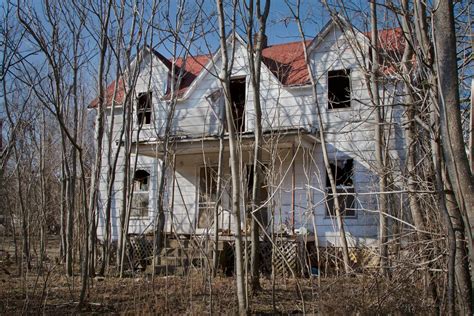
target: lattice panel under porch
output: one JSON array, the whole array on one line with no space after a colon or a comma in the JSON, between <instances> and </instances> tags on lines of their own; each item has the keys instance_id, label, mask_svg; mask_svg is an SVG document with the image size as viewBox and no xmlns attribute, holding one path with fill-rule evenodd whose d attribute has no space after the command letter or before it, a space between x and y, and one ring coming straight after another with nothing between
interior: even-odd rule
<instances>
[{"instance_id":1,"label":"lattice panel under porch","mask_svg":"<svg viewBox=\"0 0 474 316\"><path fill-rule=\"evenodd\" d=\"M130 236L130 247L129 251L131 264L133 268L138 268L140 265L142 268L151 263L153 256L153 241L148 239L143 236Z\"/></svg>"}]
</instances>

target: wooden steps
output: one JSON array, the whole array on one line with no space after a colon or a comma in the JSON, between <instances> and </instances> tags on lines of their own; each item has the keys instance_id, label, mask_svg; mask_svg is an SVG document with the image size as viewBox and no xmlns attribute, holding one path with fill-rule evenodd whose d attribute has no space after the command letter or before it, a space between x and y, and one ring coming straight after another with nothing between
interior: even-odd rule
<instances>
[{"instance_id":1,"label":"wooden steps","mask_svg":"<svg viewBox=\"0 0 474 316\"><path fill-rule=\"evenodd\" d=\"M155 267L151 264L146 267L146 272L151 273L153 272L158 275L183 275L187 273L190 268L198 268L203 266L205 262L204 254L201 249L198 248L198 244L195 240L189 239L185 239L167 238L164 242L164 247L161 249L159 261Z\"/></svg>"}]
</instances>

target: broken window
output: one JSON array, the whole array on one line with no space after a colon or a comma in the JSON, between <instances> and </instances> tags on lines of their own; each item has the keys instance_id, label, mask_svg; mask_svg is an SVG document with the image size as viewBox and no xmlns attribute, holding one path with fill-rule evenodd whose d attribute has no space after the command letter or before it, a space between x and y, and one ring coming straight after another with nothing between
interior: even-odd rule
<instances>
[{"instance_id":1,"label":"broken window","mask_svg":"<svg viewBox=\"0 0 474 316\"><path fill-rule=\"evenodd\" d=\"M217 200L217 167L212 167L206 166L200 168L199 181L199 201L198 224L198 228L210 228L213 223L213 215Z\"/></svg>"},{"instance_id":2,"label":"broken window","mask_svg":"<svg viewBox=\"0 0 474 316\"><path fill-rule=\"evenodd\" d=\"M353 180L353 159L348 159L346 160L340 160L330 163L331 172L336 183L336 193L337 191L341 215L348 217L353 217L356 215L355 210L355 202ZM327 207L326 210L326 216L336 216L333 196L331 186L328 175L326 177Z\"/></svg>"},{"instance_id":3,"label":"broken window","mask_svg":"<svg viewBox=\"0 0 474 316\"><path fill-rule=\"evenodd\" d=\"M247 165L246 168L247 193L246 204L248 215L252 210L252 195L253 187L254 169L254 165ZM266 167L267 166L263 165L262 175L263 179L261 179L261 186L259 189L260 197L260 201L263 202L267 201L268 197L268 188L265 173ZM258 210L255 215L258 221L266 228L268 224L268 207L263 207Z\"/></svg>"},{"instance_id":4,"label":"broken window","mask_svg":"<svg viewBox=\"0 0 474 316\"><path fill-rule=\"evenodd\" d=\"M351 106L351 95L350 74L350 70L346 69L341 70L328 71L328 109L346 108Z\"/></svg>"},{"instance_id":5,"label":"broken window","mask_svg":"<svg viewBox=\"0 0 474 316\"><path fill-rule=\"evenodd\" d=\"M150 92L143 92L138 94L137 103L137 121L140 126L144 124L151 124L152 104L152 93Z\"/></svg>"},{"instance_id":6,"label":"broken window","mask_svg":"<svg viewBox=\"0 0 474 316\"><path fill-rule=\"evenodd\" d=\"M245 129L245 112L246 90L246 78L240 78L238 79L232 79L230 83L230 89L232 104L232 110L234 126L237 132L243 132Z\"/></svg>"},{"instance_id":7,"label":"broken window","mask_svg":"<svg viewBox=\"0 0 474 316\"><path fill-rule=\"evenodd\" d=\"M133 192L131 213L131 217L148 217L149 201L149 195L150 175L147 171L143 170L136 170L134 174L133 181Z\"/></svg>"},{"instance_id":8,"label":"broken window","mask_svg":"<svg viewBox=\"0 0 474 316\"><path fill-rule=\"evenodd\" d=\"M218 121L219 119L219 124L225 126L225 109L224 98L222 98L223 92L221 88L214 90L205 97L208 103L210 104L213 114Z\"/></svg>"}]
</instances>

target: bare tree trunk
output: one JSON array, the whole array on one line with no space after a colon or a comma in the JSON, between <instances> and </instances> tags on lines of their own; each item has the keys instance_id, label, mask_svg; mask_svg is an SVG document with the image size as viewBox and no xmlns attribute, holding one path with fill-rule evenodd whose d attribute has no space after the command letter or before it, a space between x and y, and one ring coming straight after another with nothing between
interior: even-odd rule
<instances>
[{"instance_id":1,"label":"bare tree trunk","mask_svg":"<svg viewBox=\"0 0 474 316\"><path fill-rule=\"evenodd\" d=\"M130 212L130 208L132 201L132 192L131 187L132 183L131 168L131 161L133 129L134 122L133 117L134 100L137 72L139 68L139 63L138 59L135 69L131 69L131 50L135 48L138 52L139 47L134 47L133 41L140 42L139 38L133 38L137 27L137 21L133 17L130 28L130 39L125 51L127 67L127 75L123 77L124 81L124 89L128 89L123 106L124 110L123 117L123 124L122 129L125 134L124 141L124 163L123 172L122 201L122 208L120 212L120 227L117 251L117 265L121 278L123 274L125 253L127 249L128 235L128 220ZM121 5L120 16L119 20L123 23L124 12L125 8Z\"/></svg>"},{"instance_id":2,"label":"bare tree trunk","mask_svg":"<svg viewBox=\"0 0 474 316\"><path fill-rule=\"evenodd\" d=\"M460 210L456 201L448 175L446 173L446 168L443 168L443 179L446 189L446 205L451 219L456 241L455 266L455 275L457 282L459 309L464 315L472 315L471 299L472 291L470 280L469 262L467 248L467 240L464 233L465 229L464 224Z\"/></svg>"},{"instance_id":3,"label":"bare tree trunk","mask_svg":"<svg viewBox=\"0 0 474 316\"><path fill-rule=\"evenodd\" d=\"M384 129L383 108L380 103L378 78L379 68L378 40L377 19L377 9L375 1L370 1L371 13L371 50L372 54L371 67L371 79L372 101L375 108L375 153L377 164L377 169L379 180L379 191L383 193L379 195L379 239L380 265L382 273L386 275L388 271L388 219L386 215L388 208L388 196L384 193L387 188L387 180L384 159L384 147L385 143L384 136Z\"/></svg>"},{"instance_id":4,"label":"bare tree trunk","mask_svg":"<svg viewBox=\"0 0 474 316\"><path fill-rule=\"evenodd\" d=\"M474 173L474 80L473 78L471 82L470 101L470 124L469 143L469 147L468 145L471 173Z\"/></svg>"},{"instance_id":5,"label":"bare tree trunk","mask_svg":"<svg viewBox=\"0 0 474 316\"><path fill-rule=\"evenodd\" d=\"M95 137L96 149L94 163L92 170L89 199L87 208L84 219L85 223L85 232L84 247L81 276L81 290L79 302L79 306L83 305L87 289L88 277L95 275L95 238L95 212L97 204L98 185L100 176L101 168L102 148L103 144L105 100L104 96L103 77L105 63L105 54L108 43L107 34L109 18L112 5L112 1L108 1L107 5L104 13L100 12L100 42L99 46L100 50L99 58L98 79L98 84L99 100L97 108Z\"/></svg>"},{"instance_id":6,"label":"bare tree trunk","mask_svg":"<svg viewBox=\"0 0 474 316\"><path fill-rule=\"evenodd\" d=\"M112 118L110 125L108 144L108 161L107 184L107 192L105 210L104 209L105 217L104 221L105 229L105 236L103 240L103 245L102 249L103 259L99 274L104 276L106 268L109 266L110 255L111 235L111 219L112 197L114 188L115 176L116 173L118 160L122 146L121 142L123 138L124 133L124 129L121 131L118 143L113 160L112 159L112 155L113 149L112 145L113 141L112 137L113 129L113 120ZM114 105L113 103L111 113L115 112L114 111Z\"/></svg>"},{"instance_id":7,"label":"bare tree trunk","mask_svg":"<svg viewBox=\"0 0 474 316\"><path fill-rule=\"evenodd\" d=\"M73 240L74 218L74 206L71 202L71 194L75 194L72 190L71 183L71 173L68 159L67 150L67 140L64 132L61 131L62 169L62 184L63 192L62 198L65 199L61 201L62 205L66 212L65 242L65 250L66 272L69 277L73 275ZM57 115L63 115L62 113Z\"/></svg>"},{"instance_id":8,"label":"bare tree trunk","mask_svg":"<svg viewBox=\"0 0 474 316\"><path fill-rule=\"evenodd\" d=\"M117 167L118 160L122 146L122 142L125 131L124 125L121 129L115 154L113 156L113 139L115 116L115 104L116 106L115 98L119 88L125 89L125 87L119 87L120 79L118 75L115 83L110 112L111 116L109 124L107 151L107 164L108 168L107 173L107 189L106 202L104 210L105 216L104 222L105 230L105 237L103 238L102 251L102 262L99 274L104 276L106 268L109 267L111 239L111 218L112 198ZM124 20L123 15L123 8L120 12L121 14L119 18L119 24L117 32L117 38L121 38ZM121 50L121 45L122 41L118 41L116 49L119 53ZM116 74L120 74L120 64L117 60L117 65ZM127 112L124 110L122 115L123 123L125 122L124 114ZM124 80L122 80L122 85L124 84Z\"/></svg>"},{"instance_id":9,"label":"bare tree trunk","mask_svg":"<svg viewBox=\"0 0 474 316\"><path fill-rule=\"evenodd\" d=\"M60 177L61 181L60 202L60 252L61 262L65 262L67 245L66 240L66 217L67 219L66 211L67 207L66 206L66 197L65 199L66 193L65 173L64 166L64 157L62 152L61 154L61 172Z\"/></svg>"},{"instance_id":10,"label":"bare tree trunk","mask_svg":"<svg viewBox=\"0 0 474 316\"><path fill-rule=\"evenodd\" d=\"M435 126L435 130L433 134L432 144L433 160L433 164L435 175L435 182L437 194L436 198L442 220L447 233L448 253L447 261L448 259L447 276L448 282L446 291L447 301L447 311L449 315L455 315L455 267L456 243L454 231L448 211L445 196L441 168L441 152L439 134L437 131L437 127L434 108L431 115L432 117L432 125Z\"/></svg>"},{"instance_id":11,"label":"bare tree trunk","mask_svg":"<svg viewBox=\"0 0 474 316\"><path fill-rule=\"evenodd\" d=\"M156 266L158 262L161 251L161 247L163 246L164 238L165 219L164 206L165 185L165 181L166 175L168 162L167 161L169 153L169 128L165 135L164 146L164 156L162 160L160 172L161 172L158 192L157 209L158 213L156 219L155 227L154 254L154 265ZM167 123L166 124L171 126L172 117L174 116L174 113L168 115Z\"/></svg>"},{"instance_id":12,"label":"bare tree trunk","mask_svg":"<svg viewBox=\"0 0 474 316\"><path fill-rule=\"evenodd\" d=\"M167 115L163 144L163 155L161 163L160 176L160 180L158 190L157 209L158 215L157 213L154 235L155 233L154 248L154 265L156 265L159 260L160 253L164 242L165 216L164 200L165 196L165 182L168 165L168 159L170 159L170 139L175 113L176 102L177 96L175 92L179 87L182 76L182 68L181 70L177 82L172 84L171 89L171 99L169 102L169 111ZM176 67L174 62L171 71L171 78L175 78ZM175 40L173 52L175 56L176 53L176 42Z\"/></svg>"},{"instance_id":13,"label":"bare tree trunk","mask_svg":"<svg viewBox=\"0 0 474 316\"><path fill-rule=\"evenodd\" d=\"M223 119L221 116L220 121L219 149L218 164L217 184L216 182L217 189L216 195L217 197L216 205L214 211L214 241L213 264L213 277L216 277L219 263L219 215L221 203L222 187L223 168L224 156L224 135L225 131Z\"/></svg>"},{"instance_id":14,"label":"bare tree trunk","mask_svg":"<svg viewBox=\"0 0 474 316\"><path fill-rule=\"evenodd\" d=\"M260 250L259 226L262 224L257 222L261 217L257 212L262 213L260 209L260 205L262 201L261 190L264 175L263 172L262 151L263 139L262 116L260 93L261 65L262 61L262 53L266 40L266 21L269 14L270 6L270 1L266 0L263 9L260 0L256 0L255 7L256 12L254 13L254 1L250 0L246 7L248 18L246 22L247 28L248 54L250 78L253 90L254 98L253 97L255 115L254 128L255 138L253 164L253 179L247 180L253 182L252 188L251 207L251 283L251 290L254 292L261 289L260 280ZM258 22L258 31L254 35L254 14L256 14Z\"/></svg>"},{"instance_id":15,"label":"bare tree trunk","mask_svg":"<svg viewBox=\"0 0 474 316\"><path fill-rule=\"evenodd\" d=\"M155 234L154 243L154 265L158 262L161 249L164 241L165 217L164 199L165 195L165 180L171 152L170 147L171 144L170 139L174 122L176 104L178 97L178 91L183 77L190 46L193 43L197 24L197 18L188 23L190 27L188 36L183 39L179 34L182 30L184 23L183 22L186 17L185 1L180 0L178 4L180 8L177 13L174 28L169 29L172 33L172 54L173 58L177 57L180 50L180 45L184 46L186 53L181 57L183 60L181 67L177 67L176 62L172 63L170 71L171 84L170 88L169 99L167 108L169 109L167 115L162 143L163 149L163 155L161 163L161 173L159 182L157 202L157 217L156 215L154 234Z\"/></svg>"},{"instance_id":16,"label":"bare tree trunk","mask_svg":"<svg viewBox=\"0 0 474 316\"><path fill-rule=\"evenodd\" d=\"M76 210L76 197L77 163L77 154L78 150L75 146L71 146L71 167L67 193L68 195L67 202L68 200L67 217L67 239L70 240L70 258L68 267L67 265L68 272L71 276L73 271L72 262L72 244L74 229L74 214ZM74 37L73 48L73 88L73 135L72 133L73 143L77 143L79 130L79 114L80 98L78 89L79 81L78 83L79 75L79 57L80 35L84 21L78 28L70 27Z\"/></svg>"},{"instance_id":17,"label":"bare tree trunk","mask_svg":"<svg viewBox=\"0 0 474 316\"><path fill-rule=\"evenodd\" d=\"M469 238L469 246L471 266L474 262L473 238L474 232L474 178L471 172L463 140L459 102L458 78L456 50L456 36L454 24L453 2L446 0L437 0L435 3L435 10L433 13L433 34L435 46L436 63L438 76L439 94L439 107L444 158L446 163L446 167L454 189L454 194L458 204L464 216L464 221L471 226L466 227L466 231ZM474 284L474 273L471 273L471 283ZM474 300L470 299L473 305Z\"/></svg>"},{"instance_id":18,"label":"bare tree trunk","mask_svg":"<svg viewBox=\"0 0 474 316\"><path fill-rule=\"evenodd\" d=\"M67 162L66 140L64 135L62 135L62 143L63 155L64 159L63 164L65 179L65 191L64 198L66 199L65 203L66 207L66 250L65 248L66 255L66 269L68 277L73 275L73 247L74 239L73 241L74 233L74 205L71 201L71 195L75 195L74 188L71 184L70 170L68 160Z\"/></svg>"},{"instance_id":19,"label":"bare tree trunk","mask_svg":"<svg viewBox=\"0 0 474 316\"><path fill-rule=\"evenodd\" d=\"M337 192L336 182L332 173L330 163L325 134L325 129L317 93L317 83L310 63L310 59L305 42L305 35L300 17L300 3L298 0L297 5L295 10L287 3L298 26L299 32L301 36L305 60L310 76L312 95L315 105L317 117L319 140L321 144L322 153L325 169L330 185L332 198L334 202L334 212L336 216L337 225L339 230L339 236L342 250L345 273L349 274L351 271L349 256L348 246L340 203Z\"/></svg>"},{"instance_id":20,"label":"bare tree trunk","mask_svg":"<svg viewBox=\"0 0 474 316\"><path fill-rule=\"evenodd\" d=\"M134 36L130 35L129 41L124 49L125 55L125 60L127 67L127 75L120 73L123 78L117 77L117 80L123 79L123 89L127 92L123 103L122 126L120 141L121 142L123 136L123 163L122 200L119 218L119 229L116 259L116 265L122 277L123 268L122 264L128 236L128 230L126 221L129 203L129 199L131 199L130 189L131 183L130 167L132 139L133 117L133 110L134 90L136 83L136 71L132 70L130 66L132 62L130 53L133 49ZM116 19L120 21L119 28L123 28L125 7L121 5L119 12L115 11ZM130 34L134 34L136 26L136 20L132 19L130 30ZM117 155L119 155L120 148L117 148ZM117 61L117 68L120 64L120 61ZM124 32L120 30L120 35ZM139 43L139 39L135 42ZM109 188L113 184L109 184Z\"/></svg>"},{"instance_id":21,"label":"bare tree trunk","mask_svg":"<svg viewBox=\"0 0 474 316\"><path fill-rule=\"evenodd\" d=\"M47 206L46 195L46 186L45 163L46 137L46 124L45 113L43 109L42 114L42 130L40 140L40 149L39 147L40 155L40 180L41 202L40 229L40 254L39 263L38 267L41 272L43 269L43 262L45 258L46 250L46 210Z\"/></svg>"},{"instance_id":22,"label":"bare tree trunk","mask_svg":"<svg viewBox=\"0 0 474 316\"><path fill-rule=\"evenodd\" d=\"M100 35L98 75L98 104L97 109L95 139L96 145L95 160L93 168L89 198L90 225L90 229L88 233L89 239L90 254L88 255L90 259L89 269L89 273L92 277L95 273L95 260L96 228L95 222L96 220L96 212L98 193L98 189L102 163L102 154L104 130L105 95L104 80L105 56L109 42L108 37L109 20L113 4L112 0L108 0L103 13L105 15L100 17Z\"/></svg>"},{"instance_id":23,"label":"bare tree trunk","mask_svg":"<svg viewBox=\"0 0 474 316\"><path fill-rule=\"evenodd\" d=\"M417 230L416 232L417 238L420 243L429 240L430 236L426 233L425 220L419 202L419 197L416 193L417 189L416 168L416 146L417 140L415 124L416 107L412 88L410 75L412 71L413 45L405 45L404 51L401 63L404 76L403 80L404 102L407 108L404 113L405 141L406 154L405 158L407 171L407 182L409 206L414 223ZM413 35L410 30L410 22L409 18L410 14L408 0L402 0L402 28L405 36L409 41L414 42ZM437 293L436 285L433 281L433 273L428 269L425 276L428 278L427 287L428 292L433 294ZM423 251L421 246L419 251ZM436 302L436 294L434 297Z\"/></svg>"},{"instance_id":24,"label":"bare tree trunk","mask_svg":"<svg viewBox=\"0 0 474 316\"><path fill-rule=\"evenodd\" d=\"M218 18L219 20L219 32L221 55L221 69L220 78L224 93L225 99L225 107L229 138L230 164L232 180L232 211L235 224L235 254L236 282L239 311L239 315L246 315L247 311L247 303L245 290L242 239L241 223L242 219L240 205L241 201L240 188L240 161L238 153L237 135L236 128L234 125L230 85L231 70L229 68L229 62L226 37L225 22L225 15L222 0L216 0ZM234 8L236 8L235 3L234 1ZM235 32L234 28L231 32ZM235 37L231 39L235 41Z\"/></svg>"},{"instance_id":25,"label":"bare tree trunk","mask_svg":"<svg viewBox=\"0 0 474 316\"><path fill-rule=\"evenodd\" d=\"M129 196L128 192L130 187L130 168L131 146L131 131L133 118L132 117L132 110L133 106L131 101L129 102L125 102L124 107L124 126L123 128L125 132L124 143L124 158L122 190L122 206L120 212L120 222L119 237L117 251L117 267L122 270L121 266L123 253L125 250L125 242L127 237L128 231L125 230L125 224Z\"/></svg>"},{"instance_id":26,"label":"bare tree trunk","mask_svg":"<svg viewBox=\"0 0 474 316\"><path fill-rule=\"evenodd\" d=\"M16 167L17 185L17 191L19 200L21 219L22 245L23 252L23 256L21 262L21 266L20 270L22 275L25 262L27 271L31 270L29 233L28 226L28 214L27 209L25 206L25 201L23 191L23 183L22 174L20 170L22 168ZM14 149L15 157L17 161L21 160L17 146L15 143Z\"/></svg>"},{"instance_id":27,"label":"bare tree trunk","mask_svg":"<svg viewBox=\"0 0 474 316\"><path fill-rule=\"evenodd\" d=\"M405 134L406 160L407 172L407 186L409 191L408 195L410 208L412 217L417 228L418 229L417 234L420 240L423 240L421 231L425 231L423 215L420 208L417 195L415 193L417 189L415 176L416 174L416 151L415 147L416 141L415 124L415 106L413 98L413 93L410 84L410 79L409 75L412 67L411 61L413 56L413 52L412 45L405 45L404 53L402 59L402 67L406 76L403 83L404 89L404 102L407 109L404 116ZM403 14L402 19L402 27L406 37L409 38L410 34L408 13L409 14L408 0L403 0L402 3Z\"/></svg>"}]
</instances>

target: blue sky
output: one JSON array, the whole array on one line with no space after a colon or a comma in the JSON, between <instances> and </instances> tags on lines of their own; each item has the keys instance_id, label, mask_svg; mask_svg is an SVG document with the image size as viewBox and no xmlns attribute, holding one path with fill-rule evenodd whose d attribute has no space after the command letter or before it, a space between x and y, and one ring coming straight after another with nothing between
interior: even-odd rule
<instances>
[{"instance_id":1,"label":"blue sky","mask_svg":"<svg viewBox=\"0 0 474 316\"><path fill-rule=\"evenodd\" d=\"M283 0L273 0L271 3L270 16L268 20L268 28L267 32L268 36L269 44L273 44L299 40L301 39L296 23L290 19L291 15L290 11ZM325 24L329 18L327 11L322 6L318 0L302 1L301 8L301 17L306 35L313 38Z\"/></svg>"},{"instance_id":2,"label":"blue sky","mask_svg":"<svg viewBox=\"0 0 474 316\"><path fill-rule=\"evenodd\" d=\"M292 17L291 12L285 0L272 0L271 3L269 16L267 22L267 31L268 45L301 40L297 25ZM310 38L314 37L326 23L329 19L328 13L323 7L319 0L302 0L300 14L306 36ZM217 29L205 36L211 52L215 52L219 45ZM201 40L196 42L195 46L192 50L193 54L209 53L208 47L206 47ZM214 0L206 0L204 4L204 11L211 16L216 10L216 5ZM159 52L166 56L172 55L162 45L154 45ZM170 8L168 16L173 16L176 11L176 6ZM243 29L238 27L238 32L244 38L246 37ZM187 3L192 6L195 2L192 0ZM296 0L288 0L292 4L296 3ZM227 25L227 32L231 28ZM237 15L237 21L241 18ZM207 27L211 28L211 22ZM231 2L227 0L227 5Z\"/></svg>"}]
</instances>

